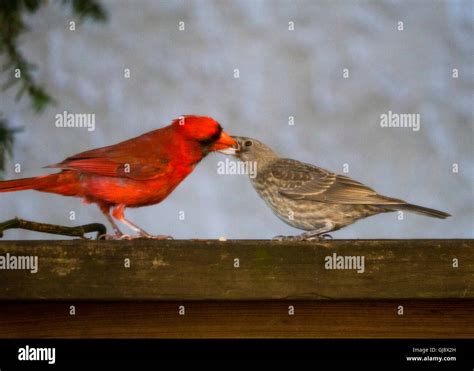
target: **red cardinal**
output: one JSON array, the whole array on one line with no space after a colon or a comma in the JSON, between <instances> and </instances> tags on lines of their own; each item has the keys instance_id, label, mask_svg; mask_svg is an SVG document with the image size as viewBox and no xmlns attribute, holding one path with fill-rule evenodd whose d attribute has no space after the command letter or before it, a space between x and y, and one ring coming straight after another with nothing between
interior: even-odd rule
<instances>
[{"instance_id":1,"label":"red cardinal","mask_svg":"<svg viewBox=\"0 0 474 371\"><path fill-rule=\"evenodd\" d=\"M198 116L183 116L173 121L170 125L114 145L83 152L70 157L59 163L46 167L63 169L58 173L31 178L0 181L0 192L7 192L25 190L33 190L83 198L86 203L96 203L110 222L117 238L124 236L114 221L113 217L127 225L142 237L154 237L125 218L124 211L126 207L138 207L156 204L164 200L209 152L216 151L224 151L236 146L236 142L222 129L219 123L210 117Z\"/></svg>"}]
</instances>

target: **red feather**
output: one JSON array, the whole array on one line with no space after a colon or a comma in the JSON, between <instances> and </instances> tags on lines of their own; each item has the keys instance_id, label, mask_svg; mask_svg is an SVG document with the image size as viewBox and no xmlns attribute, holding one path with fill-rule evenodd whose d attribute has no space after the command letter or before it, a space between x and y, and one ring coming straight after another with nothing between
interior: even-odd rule
<instances>
[{"instance_id":1,"label":"red feather","mask_svg":"<svg viewBox=\"0 0 474 371\"><path fill-rule=\"evenodd\" d=\"M0 182L0 193L30 189L70 196L83 197L87 202L96 202L107 215L111 207L120 206L121 210L126 207L136 207L155 204L165 199L209 152L230 147L236 144L212 118L199 116L186 116L173 121L170 126L155 130L117 144L80 153L69 157L60 163L48 166L50 168L58 168L64 170L59 173L33 178L6 181ZM118 214L123 216L123 212Z\"/></svg>"}]
</instances>

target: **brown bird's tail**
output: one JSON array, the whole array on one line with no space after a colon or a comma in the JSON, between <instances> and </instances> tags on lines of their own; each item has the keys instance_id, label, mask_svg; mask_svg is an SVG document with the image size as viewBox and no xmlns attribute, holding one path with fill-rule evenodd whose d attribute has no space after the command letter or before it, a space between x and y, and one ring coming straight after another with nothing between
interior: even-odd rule
<instances>
[{"instance_id":1,"label":"brown bird's tail","mask_svg":"<svg viewBox=\"0 0 474 371\"><path fill-rule=\"evenodd\" d=\"M398 210L407 211L436 218L443 219L447 218L447 217L451 216L450 214L437 210L433 209L412 204L398 204L393 206L387 205L383 205L386 207L392 210Z\"/></svg>"}]
</instances>

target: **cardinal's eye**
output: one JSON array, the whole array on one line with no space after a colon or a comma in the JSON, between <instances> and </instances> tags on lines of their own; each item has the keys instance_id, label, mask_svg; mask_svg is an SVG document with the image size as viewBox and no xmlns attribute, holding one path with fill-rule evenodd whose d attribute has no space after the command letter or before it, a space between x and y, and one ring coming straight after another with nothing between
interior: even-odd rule
<instances>
[{"instance_id":1,"label":"cardinal's eye","mask_svg":"<svg viewBox=\"0 0 474 371\"><path fill-rule=\"evenodd\" d=\"M253 146L251 145L253 144L252 141L248 140L244 142L244 146L247 147Z\"/></svg>"}]
</instances>

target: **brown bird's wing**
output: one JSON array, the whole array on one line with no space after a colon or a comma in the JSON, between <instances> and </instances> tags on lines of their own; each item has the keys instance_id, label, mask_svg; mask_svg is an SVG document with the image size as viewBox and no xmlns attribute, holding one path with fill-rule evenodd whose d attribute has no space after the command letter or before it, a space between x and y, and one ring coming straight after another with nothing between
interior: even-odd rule
<instances>
[{"instance_id":1,"label":"brown bird's wing","mask_svg":"<svg viewBox=\"0 0 474 371\"><path fill-rule=\"evenodd\" d=\"M405 203L405 201L387 197L378 194L372 189L346 176L336 174L315 166L297 161L288 159L280 159L271 167L271 174L280 186L280 194L288 198L293 199L307 200L319 202L350 204L395 205Z\"/></svg>"},{"instance_id":2,"label":"brown bird's wing","mask_svg":"<svg viewBox=\"0 0 474 371\"><path fill-rule=\"evenodd\" d=\"M156 144L153 144L153 154L146 150L151 147L149 140L145 137L139 137L114 145L95 149L77 154L69 157L60 163L47 166L49 168L58 168L66 170L73 170L96 175L115 177L123 177L138 180L142 180L153 179L167 173L169 169L169 158L164 153L160 154L160 151Z\"/></svg>"}]
</instances>

